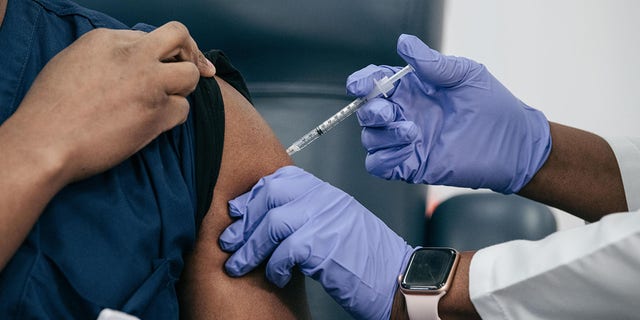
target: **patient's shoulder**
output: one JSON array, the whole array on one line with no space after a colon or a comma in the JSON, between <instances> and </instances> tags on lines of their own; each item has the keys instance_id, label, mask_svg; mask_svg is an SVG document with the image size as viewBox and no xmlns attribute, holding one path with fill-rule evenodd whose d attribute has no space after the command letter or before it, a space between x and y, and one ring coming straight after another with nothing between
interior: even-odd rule
<instances>
[{"instance_id":1,"label":"patient's shoulder","mask_svg":"<svg viewBox=\"0 0 640 320\"><path fill-rule=\"evenodd\" d=\"M280 319L309 317L304 292L304 279L298 274L286 288L280 289L266 282L263 270L257 270L243 278L231 278L224 273L223 265L229 255L221 250L218 244L218 236L231 222L228 213L228 201L249 190L261 177L269 174L283 166L291 164L290 159L270 128L246 98L224 80L216 78L224 103L224 115L225 119L224 140L221 164L210 207L202 223L195 249L187 263L181 289L182 309L188 318L250 318L260 314L260 318Z\"/></svg>"},{"instance_id":2,"label":"patient's shoulder","mask_svg":"<svg viewBox=\"0 0 640 320\"><path fill-rule=\"evenodd\" d=\"M246 191L252 186L263 176L271 173L281 167L292 163L289 157L273 132L260 115L246 99L224 81L219 81L225 105L225 124L226 122L223 158L220 177L216 186L216 192L220 191L235 196Z\"/></svg>"}]
</instances>

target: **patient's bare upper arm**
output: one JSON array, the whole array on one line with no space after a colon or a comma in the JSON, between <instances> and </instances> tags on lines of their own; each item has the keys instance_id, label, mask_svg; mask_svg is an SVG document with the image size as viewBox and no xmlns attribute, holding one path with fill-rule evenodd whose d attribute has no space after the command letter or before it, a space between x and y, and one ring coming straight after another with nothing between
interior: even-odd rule
<instances>
[{"instance_id":1,"label":"patient's bare upper arm","mask_svg":"<svg viewBox=\"0 0 640 320\"><path fill-rule=\"evenodd\" d=\"M222 251L218 244L218 236L231 222L228 213L228 201L249 190L260 178L273 172L280 167L291 164L291 160L269 127L246 99L223 80L216 78L220 86L225 106L225 129L224 146L221 166L210 208L202 223L194 252L187 260L184 276L181 281L181 301L182 315L187 318L206 319L218 318L231 319L257 318L266 319L309 318L304 289L304 279L299 275L295 276L287 287L280 289L266 281L263 269L259 269L242 278L232 278L226 275L223 266L229 254Z\"/></svg>"}]
</instances>

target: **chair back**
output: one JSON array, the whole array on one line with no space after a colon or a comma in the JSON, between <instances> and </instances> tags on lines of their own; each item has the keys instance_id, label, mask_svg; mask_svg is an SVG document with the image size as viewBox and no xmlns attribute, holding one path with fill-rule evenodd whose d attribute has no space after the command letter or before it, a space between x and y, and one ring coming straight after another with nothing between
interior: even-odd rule
<instances>
[{"instance_id":1,"label":"chair back","mask_svg":"<svg viewBox=\"0 0 640 320\"><path fill-rule=\"evenodd\" d=\"M546 206L537 202L515 195L504 195L496 193L468 193L454 196L446 200L436 207L428 224L427 238L426 242L428 246L440 246L451 247L461 251L476 250L495 244L517 239L534 240L541 239L557 230L556 220L550 209Z\"/></svg>"}]
</instances>

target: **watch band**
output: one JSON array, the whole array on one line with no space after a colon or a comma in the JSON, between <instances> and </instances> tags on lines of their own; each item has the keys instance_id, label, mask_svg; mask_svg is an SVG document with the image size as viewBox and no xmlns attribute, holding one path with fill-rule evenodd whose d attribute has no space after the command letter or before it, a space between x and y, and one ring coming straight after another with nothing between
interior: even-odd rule
<instances>
[{"instance_id":1,"label":"watch band","mask_svg":"<svg viewBox=\"0 0 640 320\"><path fill-rule=\"evenodd\" d=\"M441 297L447 292L441 291L436 295L413 294L402 292L405 298L407 309L408 314L410 320L440 320L438 312L438 304Z\"/></svg>"}]
</instances>

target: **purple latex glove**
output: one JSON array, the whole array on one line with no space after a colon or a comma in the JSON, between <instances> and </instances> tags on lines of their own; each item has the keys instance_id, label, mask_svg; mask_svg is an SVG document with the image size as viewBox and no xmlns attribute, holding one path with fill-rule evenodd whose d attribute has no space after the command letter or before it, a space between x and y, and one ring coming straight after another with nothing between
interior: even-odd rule
<instances>
[{"instance_id":1,"label":"purple latex glove","mask_svg":"<svg viewBox=\"0 0 640 320\"><path fill-rule=\"evenodd\" d=\"M431 49L415 36L401 35L397 45L398 54L416 70L401 79L392 94L386 99L380 98L374 99L358 110L357 114L362 128L362 142L367 151L366 168L371 174L386 179L400 179L408 182L476 188L488 188L501 193L515 193L525 186L545 162L551 149L551 139L548 121L542 113L526 105L514 96L482 65L469 59L443 55ZM399 67L375 66L371 65L352 74L347 81L347 91L354 96L365 96L373 87L373 80L392 75Z\"/></svg>"},{"instance_id":2,"label":"purple latex glove","mask_svg":"<svg viewBox=\"0 0 640 320\"><path fill-rule=\"evenodd\" d=\"M273 174L263 178L248 192L229 202L230 215L238 220L231 224L220 236L219 242L223 250L236 252L225 263L226 271L233 276L242 276L267 259L266 278L281 288L290 280L293 267L298 266L302 273L320 282L324 288L340 305L357 318L368 319L389 319L393 300L397 287L397 279L414 249L380 220L349 195L297 167L289 166L280 169Z\"/></svg>"}]
</instances>

